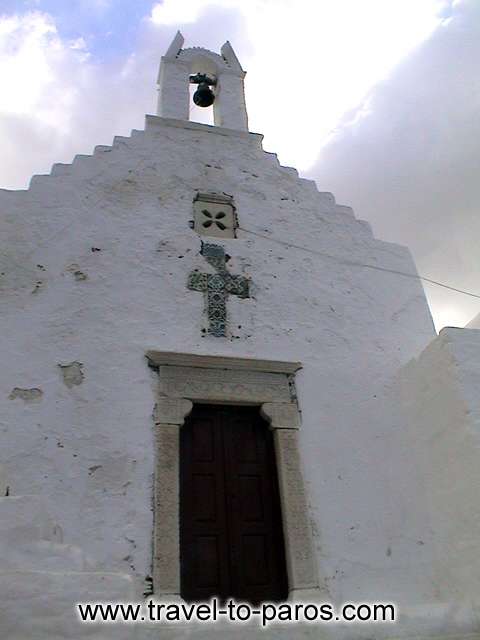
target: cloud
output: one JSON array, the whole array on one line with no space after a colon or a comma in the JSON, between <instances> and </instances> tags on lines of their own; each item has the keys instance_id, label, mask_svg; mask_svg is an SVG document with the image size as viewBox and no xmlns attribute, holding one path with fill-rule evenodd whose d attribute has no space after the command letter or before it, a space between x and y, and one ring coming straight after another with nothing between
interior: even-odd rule
<instances>
[{"instance_id":1,"label":"cloud","mask_svg":"<svg viewBox=\"0 0 480 640\"><path fill-rule=\"evenodd\" d=\"M340 200L353 206L357 215L371 222L378 237L408 245L412 250L420 272L430 277L480 294L480 265L478 245L480 234L480 84L478 77L478 61L480 57L480 4L475 0L458 0L443 10L447 17L431 36L399 65L388 78L371 90L360 106L346 115L308 173L316 179L320 187L332 190ZM480 300L425 285L438 327L448 324L463 325L480 310Z\"/></svg>"},{"instance_id":2,"label":"cloud","mask_svg":"<svg viewBox=\"0 0 480 640\"><path fill-rule=\"evenodd\" d=\"M77 49L71 48L59 38L53 21L48 15L37 12L31 12L20 16L16 15L0 18L0 76L3 89L0 124L0 136L3 152L0 158L0 171L5 185L13 187L24 186L26 173L35 167L40 157L47 151L59 151L63 144L61 139L69 129L69 111L73 105L76 89L71 79L84 61L84 53Z\"/></svg>"},{"instance_id":3,"label":"cloud","mask_svg":"<svg viewBox=\"0 0 480 640\"><path fill-rule=\"evenodd\" d=\"M128 135L131 129L143 127L145 112L154 112L156 67L162 50L168 43L168 36L154 46L152 34L145 34L148 45L128 57L121 57L109 63L97 63L87 50L85 41L80 38L69 40L61 37L51 15L37 11L0 18L0 76L4 90L0 111L0 138L3 150L9 150L0 157L0 171L3 186L9 188L25 188L32 174L49 172L53 162L71 162L75 153L91 153L95 144L110 144L115 134Z\"/></svg>"},{"instance_id":4,"label":"cloud","mask_svg":"<svg viewBox=\"0 0 480 640\"><path fill-rule=\"evenodd\" d=\"M164 25L175 25L192 23L196 21L203 9L210 5L226 7L232 6L234 3L228 0L217 0L213 2L206 0L184 0L180 3L176 0L164 0L161 2L157 3L152 7L151 14L151 19L155 24Z\"/></svg>"}]
</instances>

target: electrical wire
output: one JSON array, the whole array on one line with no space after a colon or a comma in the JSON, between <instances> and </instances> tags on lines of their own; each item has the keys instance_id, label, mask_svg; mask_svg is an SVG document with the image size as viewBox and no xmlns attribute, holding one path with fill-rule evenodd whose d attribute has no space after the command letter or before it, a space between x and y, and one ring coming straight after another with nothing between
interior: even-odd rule
<instances>
[{"instance_id":1,"label":"electrical wire","mask_svg":"<svg viewBox=\"0 0 480 640\"><path fill-rule=\"evenodd\" d=\"M419 274L415 274L364 263L341 259L334 255L323 252L316 251L305 247L284 241L256 232L244 228L239 226L238 229L246 233L292 248L323 257L329 258L346 265L367 268L394 274L423 281L443 288L475 298L480 299L480 294L478 294L455 287L446 284Z\"/></svg>"}]
</instances>

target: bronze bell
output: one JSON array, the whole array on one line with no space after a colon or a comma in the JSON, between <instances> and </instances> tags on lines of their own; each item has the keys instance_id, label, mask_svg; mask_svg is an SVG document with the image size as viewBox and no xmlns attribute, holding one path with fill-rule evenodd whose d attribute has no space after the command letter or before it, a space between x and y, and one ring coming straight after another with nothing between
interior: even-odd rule
<instances>
[{"instance_id":1,"label":"bronze bell","mask_svg":"<svg viewBox=\"0 0 480 640\"><path fill-rule=\"evenodd\" d=\"M195 76L190 76L190 82L199 85L193 96L193 100L196 105L200 107L208 107L212 105L215 99L215 95L209 85L215 85L216 83L215 79L210 78L204 74L197 73Z\"/></svg>"},{"instance_id":2,"label":"bronze bell","mask_svg":"<svg viewBox=\"0 0 480 640\"><path fill-rule=\"evenodd\" d=\"M193 100L196 105L200 107L208 107L212 105L214 101L215 97L214 93L206 82L199 83L199 85L193 96Z\"/></svg>"}]
</instances>

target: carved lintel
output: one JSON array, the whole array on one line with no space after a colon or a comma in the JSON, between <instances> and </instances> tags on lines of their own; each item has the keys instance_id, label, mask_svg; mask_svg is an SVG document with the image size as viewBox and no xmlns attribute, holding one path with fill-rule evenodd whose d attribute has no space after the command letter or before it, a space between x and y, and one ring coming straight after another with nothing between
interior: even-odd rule
<instances>
[{"instance_id":1,"label":"carved lintel","mask_svg":"<svg viewBox=\"0 0 480 640\"><path fill-rule=\"evenodd\" d=\"M170 352L150 350L145 354L152 367L157 368L162 365L170 365L178 367L191 368L216 369L228 370L228 372L241 370L251 372L258 372L256 371L285 374L295 374L303 365L299 362L275 361L253 358L243 358L235 357L203 355L187 353Z\"/></svg>"},{"instance_id":2,"label":"carved lintel","mask_svg":"<svg viewBox=\"0 0 480 640\"><path fill-rule=\"evenodd\" d=\"M160 365L159 370L159 384L160 392L170 398L178 398L187 397L192 400L241 402L245 401L253 403L270 402L288 403L291 399L291 392L286 375L257 371L227 371L223 370L193 367L165 366Z\"/></svg>"},{"instance_id":3,"label":"carved lintel","mask_svg":"<svg viewBox=\"0 0 480 640\"><path fill-rule=\"evenodd\" d=\"M167 424L171 424L182 425L186 416L190 413L193 407L193 404L190 400L182 398L174 398L160 397L157 402L154 409L154 420L156 425Z\"/></svg>"},{"instance_id":4,"label":"carved lintel","mask_svg":"<svg viewBox=\"0 0 480 640\"><path fill-rule=\"evenodd\" d=\"M300 417L298 409L296 405L292 403L263 403L261 407L261 413L265 419L267 419L270 424L270 429L299 429L300 425Z\"/></svg>"}]
</instances>

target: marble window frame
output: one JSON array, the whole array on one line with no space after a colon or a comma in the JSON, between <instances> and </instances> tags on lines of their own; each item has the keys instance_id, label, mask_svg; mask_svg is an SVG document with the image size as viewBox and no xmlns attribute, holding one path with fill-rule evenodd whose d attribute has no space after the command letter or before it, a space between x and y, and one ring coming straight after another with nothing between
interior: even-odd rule
<instances>
[{"instance_id":1,"label":"marble window frame","mask_svg":"<svg viewBox=\"0 0 480 640\"><path fill-rule=\"evenodd\" d=\"M191 223L195 232L202 236L214 238L220 240L224 239L228 240L236 238L236 230L238 227L238 221L233 196L228 196L211 192L198 192L193 201L193 219ZM223 231L216 227L215 222L216 215L215 210L220 204L220 208L226 209L225 218L220 221L228 223ZM208 228L204 228L202 224L204 218L202 211L209 208L213 210L212 226Z\"/></svg>"},{"instance_id":2,"label":"marble window frame","mask_svg":"<svg viewBox=\"0 0 480 640\"><path fill-rule=\"evenodd\" d=\"M179 442L180 430L194 403L248 404L260 406L260 410L273 432L282 513L289 592L289 599L310 599L320 592L309 512L301 468L298 434L301 423L295 392L295 372L302 367L300 363L217 356L204 356L169 352L149 351L147 355L150 365L159 372L159 385L154 412L156 455L154 491L153 585L155 598L180 597L179 491Z\"/></svg>"}]
</instances>

